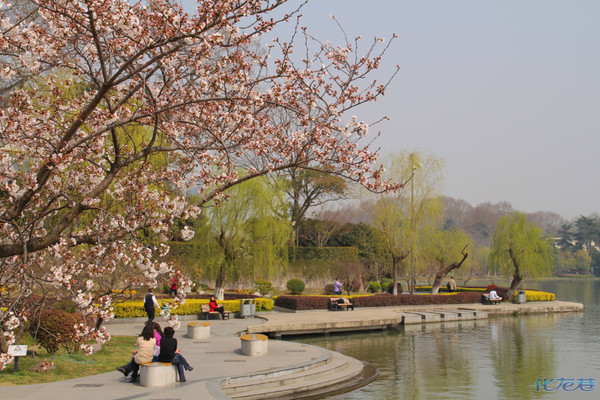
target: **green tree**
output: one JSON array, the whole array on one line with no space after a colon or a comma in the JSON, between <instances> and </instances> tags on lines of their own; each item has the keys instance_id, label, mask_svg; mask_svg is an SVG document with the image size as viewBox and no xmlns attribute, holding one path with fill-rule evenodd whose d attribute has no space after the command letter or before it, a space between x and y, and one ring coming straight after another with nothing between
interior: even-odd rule
<instances>
[{"instance_id":1,"label":"green tree","mask_svg":"<svg viewBox=\"0 0 600 400\"><path fill-rule=\"evenodd\" d=\"M331 241L333 246L356 247L358 251L359 260L363 265L369 275L369 279L381 280L389 269L389 259L385 245L384 238L380 231L372 226L365 223L349 224L345 233L334 237Z\"/></svg>"},{"instance_id":2,"label":"green tree","mask_svg":"<svg viewBox=\"0 0 600 400\"><path fill-rule=\"evenodd\" d=\"M411 286L413 289L417 273L424 267L424 255L421 244L425 242L442 218L443 214L443 205L439 192L441 184L444 162L434 157L416 153L400 152L385 159L383 163L386 167L384 179L404 183L404 188L393 194L376 195L363 203L365 209L371 217L371 223L382 233L383 239L391 260L394 294L397 294L396 288L398 272L402 262L407 262L410 270L406 271L413 282Z\"/></svg>"},{"instance_id":3,"label":"green tree","mask_svg":"<svg viewBox=\"0 0 600 400\"><path fill-rule=\"evenodd\" d=\"M541 275L550 275L554 264L554 248L549 237L545 237L541 229L528 221L527 216L518 212L499 218L494 234L493 248L490 254L490 264L502 270L508 276L512 275L512 279L507 297L511 298L515 291L519 286L526 275L534 277Z\"/></svg>"},{"instance_id":4,"label":"green tree","mask_svg":"<svg viewBox=\"0 0 600 400\"><path fill-rule=\"evenodd\" d=\"M465 251L474 245L464 230L452 229L450 230L440 230L434 231L431 237L424 249L425 253L432 261L436 268L435 277L432 287L432 294L438 294L443 278L452 271L459 268L469 260L469 253Z\"/></svg>"},{"instance_id":5,"label":"green tree","mask_svg":"<svg viewBox=\"0 0 600 400\"><path fill-rule=\"evenodd\" d=\"M287 266L287 246L291 228L289 221L278 216L285 215L285 202L281 191L277 191L275 186L267 184L266 178L257 178L231 188L226 194L232 197L228 201L210 208L208 212L208 227L212 237L220 249L219 257L211 257L212 263L206 262L206 273L215 279L215 296L222 299L227 278L236 278L242 275L264 278L270 278Z\"/></svg>"},{"instance_id":6,"label":"green tree","mask_svg":"<svg viewBox=\"0 0 600 400\"><path fill-rule=\"evenodd\" d=\"M592 257L585 250L581 249L573 251L566 249L557 249L557 263L556 272L561 273L582 273L586 274L590 273L590 269L592 261Z\"/></svg>"}]
</instances>

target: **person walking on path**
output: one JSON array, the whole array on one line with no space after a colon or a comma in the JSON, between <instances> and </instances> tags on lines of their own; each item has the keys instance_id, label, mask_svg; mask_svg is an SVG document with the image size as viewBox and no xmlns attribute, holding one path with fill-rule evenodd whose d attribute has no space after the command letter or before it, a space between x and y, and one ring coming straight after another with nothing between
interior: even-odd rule
<instances>
[{"instance_id":1,"label":"person walking on path","mask_svg":"<svg viewBox=\"0 0 600 400\"><path fill-rule=\"evenodd\" d=\"M144 298L143 303L144 301L144 308L148 316L148 322L153 322L153 321L155 317L155 306L160 309L160 307L154 294L152 288L148 288L148 293Z\"/></svg>"},{"instance_id":2,"label":"person walking on path","mask_svg":"<svg viewBox=\"0 0 600 400\"><path fill-rule=\"evenodd\" d=\"M341 295L342 293L343 283L339 281L340 280L336 277L334 284L334 293L337 295Z\"/></svg>"}]
</instances>

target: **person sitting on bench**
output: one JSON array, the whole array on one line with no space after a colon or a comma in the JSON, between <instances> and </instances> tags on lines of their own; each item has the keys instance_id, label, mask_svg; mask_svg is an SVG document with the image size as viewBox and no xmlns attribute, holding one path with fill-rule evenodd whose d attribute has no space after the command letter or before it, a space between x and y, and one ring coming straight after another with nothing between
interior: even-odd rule
<instances>
[{"instance_id":1,"label":"person sitting on bench","mask_svg":"<svg viewBox=\"0 0 600 400\"><path fill-rule=\"evenodd\" d=\"M492 301L501 301L502 299L502 297L498 296L497 292L495 290L491 290L489 294L489 299Z\"/></svg>"},{"instance_id":2,"label":"person sitting on bench","mask_svg":"<svg viewBox=\"0 0 600 400\"><path fill-rule=\"evenodd\" d=\"M219 306L214 296L211 296L210 301L209 299L210 312L218 311L221 315L221 318L224 319L224 306Z\"/></svg>"},{"instance_id":3,"label":"person sitting on bench","mask_svg":"<svg viewBox=\"0 0 600 400\"><path fill-rule=\"evenodd\" d=\"M354 300L352 299L340 298L336 300L336 303L340 305L348 304L347 307L348 309L353 310L354 310Z\"/></svg>"}]
</instances>

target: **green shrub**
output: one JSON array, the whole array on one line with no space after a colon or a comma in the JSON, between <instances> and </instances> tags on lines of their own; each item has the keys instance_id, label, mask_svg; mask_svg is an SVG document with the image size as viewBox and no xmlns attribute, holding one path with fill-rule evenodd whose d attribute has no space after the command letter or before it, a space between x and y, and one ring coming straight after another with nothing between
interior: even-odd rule
<instances>
[{"instance_id":1,"label":"green shrub","mask_svg":"<svg viewBox=\"0 0 600 400\"><path fill-rule=\"evenodd\" d=\"M59 309L49 309L44 311L41 315L38 323L32 322L29 327L29 333L34 337L38 344L46 350L50 354L55 353L58 349L62 347L69 353L75 353L79 348L79 343L76 334L75 327L82 319L78 316Z\"/></svg>"},{"instance_id":2,"label":"green shrub","mask_svg":"<svg viewBox=\"0 0 600 400\"><path fill-rule=\"evenodd\" d=\"M264 295L268 294L268 293L273 291L274 289L271 282L266 280L261 279L257 279L254 283L257 291Z\"/></svg>"},{"instance_id":3,"label":"green shrub","mask_svg":"<svg viewBox=\"0 0 600 400\"><path fill-rule=\"evenodd\" d=\"M386 278L382 278L380 281L381 287L381 291L384 291L384 293L392 282L393 282L392 279Z\"/></svg>"},{"instance_id":4,"label":"green shrub","mask_svg":"<svg viewBox=\"0 0 600 400\"><path fill-rule=\"evenodd\" d=\"M370 293L377 293L381 291L381 285L379 282L375 281L369 281L367 284L367 291Z\"/></svg>"},{"instance_id":5,"label":"green shrub","mask_svg":"<svg viewBox=\"0 0 600 400\"><path fill-rule=\"evenodd\" d=\"M286 285L287 289L291 291L293 295L294 294L298 295L300 294L304 291L305 287L305 286L304 282L299 279L290 279L287 283Z\"/></svg>"}]
</instances>

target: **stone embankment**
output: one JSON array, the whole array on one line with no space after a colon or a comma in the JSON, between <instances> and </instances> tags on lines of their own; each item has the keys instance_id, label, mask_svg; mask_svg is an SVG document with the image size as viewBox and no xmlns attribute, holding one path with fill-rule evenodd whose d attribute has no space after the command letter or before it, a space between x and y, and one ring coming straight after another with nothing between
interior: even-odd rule
<instances>
[{"instance_id":1,"label":"stone embankment","mask_svg":"<svg viewBox=\"0 0 600 400\"><path fill-rule=\"evenodd\" d=\"M583 304L556 301L519 304L481 305L477 304L412 307L357 308L353 311L335 311L277 312L259 313L258 318L222 320L210 320L210 336L201 338L186 333L185 329L177 330L178 345L194 370L185 374L188 382L179 382L159 388L150 388L128 382L119 371L64 381L37 385L5 386L0 390L3 398L40 400L50 398L60 398L64 400L85 400L127 399L146 400L164 398L217 400L236 399L293 399L312 398L351 389L369 382L378 375L374 368L355 359L319 347L287 341L269 339L268 350L258 356L246 356L241 350L241 336L245 334L265 334L272 338L307 333L327 333L341 331L361 331L394 327L407 330L425 328L425 324L486 324L489 317L505 315L583 311ZM143 329L145 318L114 322L106 327L111 334L137 336ZM130 354L123 354L123 358L115 361L115 367L128 361Z\"/></svg>"}]
</instances>

